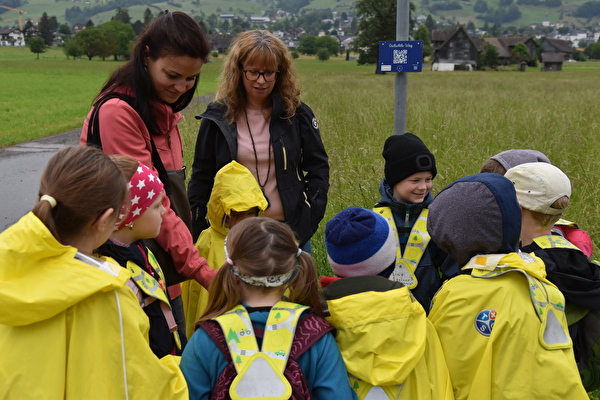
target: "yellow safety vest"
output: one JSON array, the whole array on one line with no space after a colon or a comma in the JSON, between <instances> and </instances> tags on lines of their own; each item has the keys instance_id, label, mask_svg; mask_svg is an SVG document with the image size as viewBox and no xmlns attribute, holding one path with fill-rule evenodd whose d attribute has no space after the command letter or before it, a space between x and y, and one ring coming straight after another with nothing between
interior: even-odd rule
<instances>
[{"instance_id":1,"label":"yellow safety vest","mask_svg":"<svg viewBox=\"0 0 600 400\"><path fill-rule=\"evenodd\" d=\"M158 275L158 280L148 273L142 268L132 261L127 261L127 269L131 272L132 278L135 284L130 286L140 301L140 305L143 307L154 301L159 301L160 307L171 332L173 333L175 342L178 349L181 349L181 341L177 329L177 325L174 318L167 295L166 289L164 285L165 280L164 275L155 257L152 252L148 249L148 261ZM142 292L146 297L142 296Z\"/></svg>"},{"instance_id":2,"label":"yellow safety vest","mask_svg":"<svg viewBox=\"0 0 600 400\"><path fill-rule=\"evenodd\" d=\"M221 325L237 374L232 383L229 390L230 397L234 400L264 399L279 400L289 399L292 394L292 388L284 374L298 321L303 313L308 307L289 302L279 301L271 309L265 327L262 348L259 349L250 317L243 305L238 305L223 315L213 318Z\"/></svg>"},{"instance_id":3,"label":"yellow safety vest","mask_svg":"<svg viewBox=\"0 0 600 400\"><path fill-rule=\"evenodd\" d=\"M575 223L561 218L554 224L557 225L562 226L566 226L578 229L578 225Z\"/></svg>"},{"instance_id":4,"label":"yellow safety vest","mask_svg":"<svg viewBox=\"0 0 600 400\"><path fill-rule=\"evenodd\" d=\"M573 249L581 251L580 249L563 237L558 235L546 235L537 237L533 240L539 247L543 249L554 248L562 248Z\"/></svg>"},{"instance_id":5,"label":"yellow safety vest","mask_svg":"<svg viewBox=\"0 0 600 400\"><path fill-rule=\"evenodd\" d=\"M423 209L412 228L403 255L401 248L395 222L390 208L386 206L384 207L375 207L373 210L383 216L388 222L395 236L397 245L396 254L396 266L389 279L394 281L401 282L410 289L416 288L418 282L415 273L415 271L421 259L430 240L430 236L427 230L427 219L429 210L426 208Z\"/></svg>"}]
</instances>

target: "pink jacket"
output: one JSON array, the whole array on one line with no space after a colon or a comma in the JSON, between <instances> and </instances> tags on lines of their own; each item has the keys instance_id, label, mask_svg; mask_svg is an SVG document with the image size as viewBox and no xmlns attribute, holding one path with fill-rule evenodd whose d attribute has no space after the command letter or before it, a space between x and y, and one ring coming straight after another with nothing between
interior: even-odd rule
<instances>
[{"instance_id":1,"label":"pink jacket","mask_svg":"<svg viewBox=\"0 0 600 400\"><path fill-rule=\"evenodd\" d=\"M103 150L107 155L118 154L126 154L151 167L157 172L152 163L150 137L149 131L136 111L125 102L119 99L111 99L101 106L98 116ZM170 201L166 194L163 198L163 205L167 211L163 218L161 230L155 240L173 257L176 267L181 274L197 281L206 288L217 270L211 270L204 258L200 257L194 245L191 234L186 226L170 207ZM169 105L162 103L155 103L155 116L162 135L153 138L162 161L167 170L175 170L183 168L183 152L181 139L177 123L182 119L181 113L174 113ZM86 145L88 125L90 114L87 115L80 138L80 145ZM176 294L170 291L172 296Z\"/></svg>"}]
</instances>

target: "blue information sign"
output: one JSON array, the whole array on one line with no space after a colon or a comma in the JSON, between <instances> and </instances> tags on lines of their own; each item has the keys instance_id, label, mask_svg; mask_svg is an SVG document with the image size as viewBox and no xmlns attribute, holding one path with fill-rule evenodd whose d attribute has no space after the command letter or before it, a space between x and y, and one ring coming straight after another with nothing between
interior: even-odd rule
<instances>
[{"instance_id":1,"label":"blue information sign","mask_svg":"<svg viewBox=\"0 0 600 400\"><path fill-rule=\"evenodd\" d=\"M423 41L379 41L378 72L422 72L422 66Z\"/></svg>"}]
</instances>

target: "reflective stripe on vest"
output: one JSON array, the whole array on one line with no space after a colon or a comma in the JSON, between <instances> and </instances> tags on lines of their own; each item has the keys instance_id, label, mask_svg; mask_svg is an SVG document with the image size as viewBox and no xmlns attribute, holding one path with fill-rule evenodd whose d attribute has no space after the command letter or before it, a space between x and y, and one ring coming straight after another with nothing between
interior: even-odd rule
<instances>
[{"instance_id":1,"label":"reflective stripe on vest","mask_svg":"<svg viewBox=\"0 0 600 400\"><path fill-rule=\"evenodd\" d=\"M148 260L152 268L156 271L159 276L159 280L157 280L134 262L130 261L127 262L127 269L131 272L132 278L138 288L146 297L143 301L142 308L154 301L159 301L161 311L170 330L173 334L177 348L181 350L181 341L177 329L178 327L174 318L164 285L164 278L161 270L153 254L148 250Z\"/></svg>"},{"instance_id":2,"label":"reflective stripe on vest","mask_svg":"<svg viewBox=\"0 0 600 400\"><path fill-rule=\"evenodd\" d=\"M273 306L269 314L265 327L262 348L259 349L249 314L242 305L238 305L226 313L215 318L223 331L237 375L230 388L230 395L232 399L252 398L287 399L291 396L291 387L284 374L298 321L303 313L308 307L293 303L280 301Z\"/></svg>"},{"instance_id":3,"label":"reflective stripe on vest","mask_svg":"<svg viewBox=\"0 0 600 400\"><path fill-rule=\"evenodd\" d=\"M512 272L518 272L524 275L528 282L531 301L541 324L538 337L541 344L548 349L563 349L572 347L572 342L569 335L565 311L564 295L553 285L549 284L531 276L526 271L516 268L504 267L502 268L497 268L491 271L479 269L474 269L470 272L472 277L481 278L492 278Z\"/></svg>"},{"instance_id":4,"label":"reflective stripe on vest","mask_svg":"<svg viewBox=\"0 0 600 400\"><path fill-rule=\"evenodd\" d=\"M573 249L581 251L580 249L563 237L558 235L547 235L543 236L537 237L533 240L541 249L558 248Z\"/></svg>"},{"instance_id":5,"label":"reflective stripe on vest","mask_svg":"<svg viewBox=\"0 0 600 400\"><path fill-rule=\"evenodd\" d=\"M426 208L423 209L412 228L403 254L401 248L397 230L393 215L389 207L375 207L373 210L383 216L388 222L395 236L397 245L396 254L396 266L389 279L393 281L401 282L410 289L416 288L418 282L415 273L415 271L421 259L430 240L430 236L427 230L427 219L429 210Z\"/></svg>"},{"instance_id":6,"label":"reflective stripe on vest","mask_svg":"<svg viewBox=\"0 0 600 400\"><path fill-rule=\"evenodd\" d=\"M576 223L560 218L555 224L555 225L571 227L577 229L578 229L578 225Z\"/></svg>"}]
</instances>

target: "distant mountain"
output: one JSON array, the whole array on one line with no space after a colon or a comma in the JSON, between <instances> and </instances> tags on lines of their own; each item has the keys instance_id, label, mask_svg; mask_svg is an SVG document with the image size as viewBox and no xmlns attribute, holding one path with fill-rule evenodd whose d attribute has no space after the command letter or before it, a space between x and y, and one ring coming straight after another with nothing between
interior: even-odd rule
<instances>
[{"instance_id":1,"label":"distant mountain","mask_svg":"<svg viewBox=\"0 0 600 400\"><path fill-rule=\"evenodd\" d=\"M148 8L155 14L164 9L183 11L193 16L202 16L207 19L212 13L216 16L227 13L246 18L264 16L270 16L273 21L277 10L300 11L296 17L307 11L328 9L339 15L344 14L353 17L355 0L170 0L154 3L150 0L0 0L0 5L22 11L21 18L25 21L29 19L36 20L45 12L50 16L56 16L59 23L68 22L70 26L75 22L86 22L90 17L95 24L109 21L114 15L117 7L127 8L132 22L143 19L144 11ZM416 10L415 16L430 14L438 22L454 26L457 22L466 25L470 22L481 29L487 21L490 26L497 22L503 26L521 27L530 25L555 24L573 25L577 27L589 27L600 22L600 10L597 16L593 16L596 8L600 9L600 0L413 0ZM0 7L0 26L16 26L20 12ZM586 18L576 17L583 4L587 4ZM84 21L67 20L66 14L71 16L79 14Z\"/></svg>"}]
</instances>

